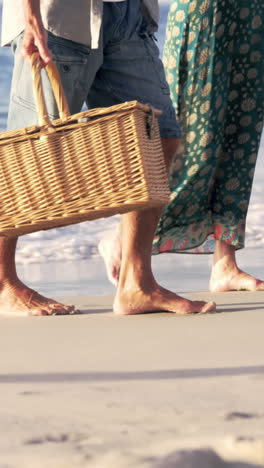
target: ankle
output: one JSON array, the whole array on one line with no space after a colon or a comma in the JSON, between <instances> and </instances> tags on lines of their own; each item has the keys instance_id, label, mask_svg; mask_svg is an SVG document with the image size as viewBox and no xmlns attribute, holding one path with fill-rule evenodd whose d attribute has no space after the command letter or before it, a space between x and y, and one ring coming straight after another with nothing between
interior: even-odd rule
<instances>
[{"instance_id":1,"label":"ankle","mask_svg":"<svg viewBox=\"0 0 264 468\"><path fill-rule=\"evenodd\" d=\"M237 273L239 271L236 262L231 258L225 256L214 263L212 267L211 276L211 280L216 279L220 277L233 275Z\"/></svg>"},{"instance_id":2,"label":"ankle","mask_svg":"<svg viewBox=\"0 0 264 468\"><path fill-rule=\"evenodd\" d=\"M17 276L16 275L14 276L7 275L0 278L0 292L6 289L12 288L17 286L21 284L21 282Z\"/></svg>"},{"instance_id":3,"label":"ankle","mask_svg":"<svg viewBox=\"0 0 264 468\"><path fill-rule=\"evenodd\" d=\"M215 265L219 260L226 259L227 263L236 263L235 254L235 247L225 242L220 240L216 240L215 242L214 263Z\"/></svg>"},{"instance_id":4,"label":"ankle","mask_svg":"<svg viewBox=\"0 0 264 468\"><path fill-rule=\"evenodd\" d=\"M140 291L146 294L154 290L157 284L151 271L141 271L143 270L138 271L133 270L126 273L122 272L120 274L118 285L118 293L123 293L129 291Z\"/></svg>"}]
</instances>

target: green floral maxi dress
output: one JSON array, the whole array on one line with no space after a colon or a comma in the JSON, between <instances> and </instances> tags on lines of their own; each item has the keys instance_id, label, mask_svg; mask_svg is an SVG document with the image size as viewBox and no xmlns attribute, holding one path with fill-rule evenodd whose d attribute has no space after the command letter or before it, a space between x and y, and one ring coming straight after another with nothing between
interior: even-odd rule
<instances>
[{"instance_id":1,"label":"green floral maxi dress","mask_svg":"<svg viewBox=\"0 0 264 468\"><path fill-rule=\"evenodd\" d=\"M167 252L213 253L215 239L223 240L239 249L244 247L246 217L249 203L255 166L263 124L264 104L264 28L264 0L173 0L169 12L164 53L164 63L174 105L182 127L184 150L181 156L176 158L171 171L170 182L172 194L170 204L165 208L155 235L153 246L153 254Z\"/></svg>"}]
</instances>

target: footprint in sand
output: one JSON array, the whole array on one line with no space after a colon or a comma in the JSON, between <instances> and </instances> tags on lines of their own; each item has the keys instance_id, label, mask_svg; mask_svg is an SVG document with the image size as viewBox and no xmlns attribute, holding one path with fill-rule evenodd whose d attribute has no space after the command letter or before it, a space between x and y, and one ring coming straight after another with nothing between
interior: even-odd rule
<instances>
[{"instance_id":1,"label":"footprint in sand","mask_svg":"<svg viewBox=\"0 0 264 468\"><path fill-rule=\"evenodd\" d=\"M260 414L243 412L230 412L225 416L225 420L232 421L230 420L241 419L250 419L262 417L261 416Z\"/></svg>"},{"instance_id":2,"label":"footprint in sand","mask_svg":"<svg viewBox=\"0 0 264 468\"><path fill-rule=\"evenodd\" d=\"M217 453L210 449L198 449L196 450L182 450L174 452L170 454L166 457L161 460L157 463L153 465L152 464L153 468L260 468L260 465L251 464L240 462L229 462L224 460L216 454Z\"/></svg>"},{"instance_id":3,"label":"footprint in sand","mask_svg":"<svg viewBox=\"0 0 264 468\"><path fill-rule=\"evenodd\" d=\"M38 437L31 439L26 440L24 443L26 445L34 445L41 444L49 442L54 443L63 443L69 441L69 436L68 434L50 435L48 434L42 437Z\"/></svg>"}]
</instances>

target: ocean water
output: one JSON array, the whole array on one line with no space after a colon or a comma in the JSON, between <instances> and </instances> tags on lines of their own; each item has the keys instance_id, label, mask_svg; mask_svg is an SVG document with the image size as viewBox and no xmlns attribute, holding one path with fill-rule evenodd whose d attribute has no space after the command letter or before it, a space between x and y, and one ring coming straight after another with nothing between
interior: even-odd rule
<instances>
[{"instance_id":1,"label":"ocean water","mask_svg":"<svg viewBox=\"0 0 264 468\"><path fill-rule=\"evenodd\" d=\"M114 229L117 225L119 221L119 215L111 218L97 220L92 222L87 222L63 228L46 231L41 231L30 235L24 236L19 239L17 254L17 263L21 265L26 271L27 265L36 264L44 264L51 262L72 262L95 258L98 256L97 246L98 242L105 232ZM254 249L264 246L264 225L263 221L264 205L263 191L262 188L264 176L264 163L263 165L264 148L262 145L259 155L247 225L247 246ZM9 48L0 48L0 131L4 131L6 123L13 59ZM168 7L167 2L161 2L161 20L160 29L158 35L158 41L161 51L163 46L164 40ZM58 276L62 273L59 267ZM1 14L1 1L0 3L0 16Z\"/></svg>"}]
</instances>

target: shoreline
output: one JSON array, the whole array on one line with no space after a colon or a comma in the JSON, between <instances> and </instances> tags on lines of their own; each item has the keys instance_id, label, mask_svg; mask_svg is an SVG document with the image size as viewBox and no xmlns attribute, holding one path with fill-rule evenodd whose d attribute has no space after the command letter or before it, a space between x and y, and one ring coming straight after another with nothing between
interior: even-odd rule
<instances>
[{"instance_id":1,"label":"shoreline","mask_svg":"<svg viewBox=\"0 0 264 468\"><path fill-rule=\"evenodd\" d=\"M87 259L76 261L48 262L36 264L18 265L18 273L21 280L42 294L53 297L64 296L101 296L107 294L114 294L115 288L107 278L103 260L98 256ZM154 275L159 283L163 286L179 294L188 292L189 293L196 291L207 291L213 255L171 254L160 254L152 257L152 262ZM264 273L263 269L264 261L264 248L259 247L258 249L246 248L237 252L237 259L240 268L259 278L263 277Z\"/></svg>"}]
</instances>

